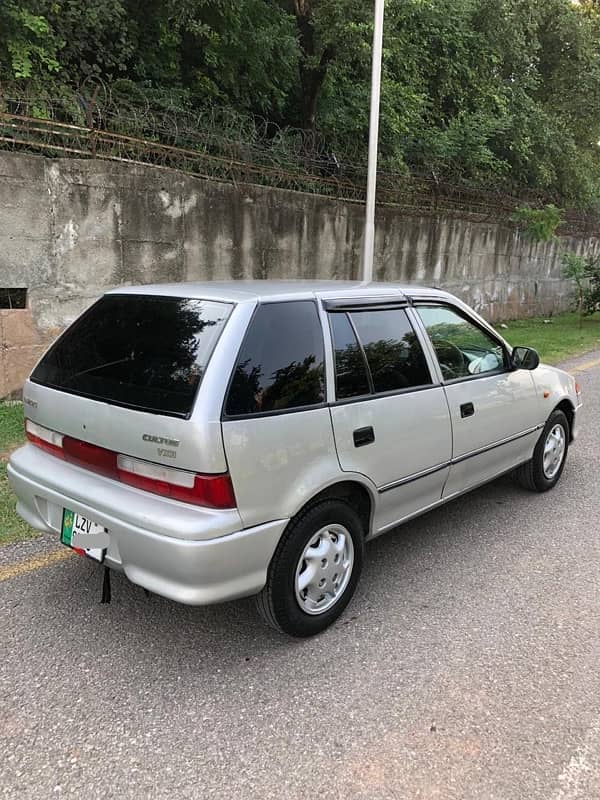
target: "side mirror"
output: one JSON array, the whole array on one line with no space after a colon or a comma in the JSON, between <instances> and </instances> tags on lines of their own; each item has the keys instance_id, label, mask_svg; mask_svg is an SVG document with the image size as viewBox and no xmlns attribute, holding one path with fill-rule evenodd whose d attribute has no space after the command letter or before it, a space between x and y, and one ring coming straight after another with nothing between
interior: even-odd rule
<instances>
[{"instance_id":1,"label":"side mirror","mask_svg":"<svg viewBox=\"0 0 600 800\"><path fill-rule=\"evenodd\" d=\"M533 370L537 368L540 362L539 355L535 349L527 347L519 346L512 349L512 358L511 358L513 369L518 369Z\"/></svg>"}]
</instances>

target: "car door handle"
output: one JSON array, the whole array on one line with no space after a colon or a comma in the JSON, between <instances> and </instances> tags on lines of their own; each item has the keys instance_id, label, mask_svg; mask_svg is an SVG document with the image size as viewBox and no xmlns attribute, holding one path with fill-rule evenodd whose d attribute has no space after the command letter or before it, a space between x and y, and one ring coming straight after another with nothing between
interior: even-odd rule
<instances>
[{"instance_id":1,"label":"car door handle","mask_svg":"<svg viewBox=\"0 0 600 800\"><path fill-rule=\"evenodd\" d=\"M367 445L375 441L374 429L370 426L354 430L353 434L353 438L355 447L359 447Z\"/></svg>"},{"instance_id":2,"label":"car door handle","mask_svg":"<svg viewBox=\"0 0 600 800\"><path fill-rule=\"evenodd\" d=\"M474 404L471 402L465 403L460 406L461 417L464 418L474 415L475 411Z\"/></svg>"}]
</instances>

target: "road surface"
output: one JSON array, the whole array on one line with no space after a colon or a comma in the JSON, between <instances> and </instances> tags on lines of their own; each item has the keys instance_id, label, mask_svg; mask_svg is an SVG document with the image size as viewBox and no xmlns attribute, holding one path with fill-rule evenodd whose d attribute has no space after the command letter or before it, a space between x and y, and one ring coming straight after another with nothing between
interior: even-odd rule
<instances>
[{"instance_id":1,"label":"road surface","mask_svg":"<svg viewBox=\"0 0 600 800\"><path fill-rule=\"evenodd\" d=\"M91 562L69 556L50 537L0 549L0 797L25 798L275 798L335 800L472 800L600 800L600 352L575 361L586 404L580 418L580 434L558 488L545 495L528 494L503 478L372 543L356 599L336 626L312 641L287 640L261 625L250 600L204 609L187 608L145 593L115 575L111 605L100 605L101 573Z\"/></svg>"}]
</instances>

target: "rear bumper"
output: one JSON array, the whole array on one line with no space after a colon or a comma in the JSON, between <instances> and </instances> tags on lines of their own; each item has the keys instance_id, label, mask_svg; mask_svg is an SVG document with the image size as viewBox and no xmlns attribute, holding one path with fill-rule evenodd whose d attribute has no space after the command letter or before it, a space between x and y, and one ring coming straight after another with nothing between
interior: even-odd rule
<instances>
[{"instance_id":1,"label":"rear bumper","mask_svg":"<svg viewBox=\"0 0 600 800\"><path fill-rule=\"evenodd\" d=\"M33 528L59 535L63 508L67 507L104 526L109 532L110 542L105 561L109 567L123 571L132 582L162 596L190 605L205 605L254 594L265 585L268 565L288 520L278 520L243 530L236 511L215 512L152 496L60 461L28 444L12 455L8 468L9 481L18 498L17 511ZM126 513L116 516L121 507Z\"/></svg>"}]
</instances>

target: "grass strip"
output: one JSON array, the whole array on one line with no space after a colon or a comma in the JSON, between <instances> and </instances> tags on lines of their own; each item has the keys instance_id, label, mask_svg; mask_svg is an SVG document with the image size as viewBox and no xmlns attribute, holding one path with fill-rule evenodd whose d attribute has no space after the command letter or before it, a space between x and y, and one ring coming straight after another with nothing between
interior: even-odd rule
<instances>
[{"instance_id":1,"label":"grass strip","mask_svg":"<svg viewBox=\"0 0 600 800\"><path fill-rule=\"evenodd\" d=\"M556 364L592 350L600 350L600 313L582 319L581 327L579 317L576 312L569 312L546 318L539 317L520 320L509 320L495 325L501 335L513 346L529 346L537 350L542 361L549 364Z\"/></svg>"},{"instance_id":2,"label":"grass strip","mask_svg":"<svg viewBox=\"0 0 600 800\"><path fill-rule=\"evenodd\" d=\"M23 408L21 403L14 402L8 403L0 403L0 545L7 544L31 538L39 535L15 513L16 499L8 483L6 465L10 452L24 442L23 419Z\"/></svg>"}]
</instances>

